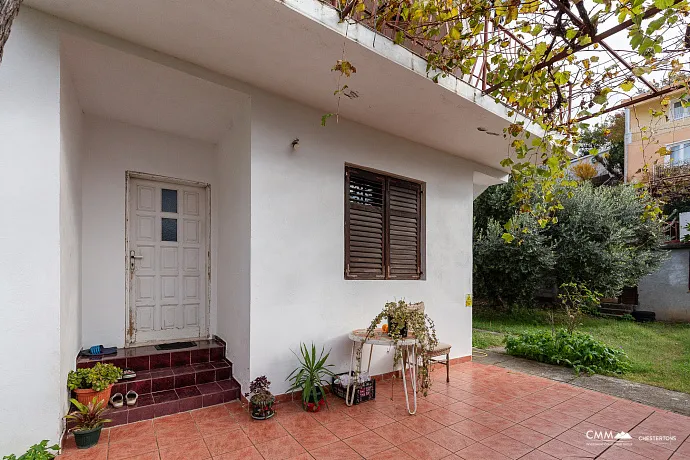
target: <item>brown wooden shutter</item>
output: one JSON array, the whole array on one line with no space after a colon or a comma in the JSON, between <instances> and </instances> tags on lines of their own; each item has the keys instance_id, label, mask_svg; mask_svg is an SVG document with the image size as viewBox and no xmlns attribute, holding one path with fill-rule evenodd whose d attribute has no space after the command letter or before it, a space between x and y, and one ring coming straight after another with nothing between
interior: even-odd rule
<instances>
[{"instance_id":1,"label":"brown wooden shutter","mask_svg":"<svg viewBox=\"0 0 690 460\"><path fill-rule=\"evenodd\" d=\"M395 279L419 279L421 275L421 246L420 242L422 225L421 218L421 184L390 178L388 180L387 194L388 210L387 215L388 237L388 252L387 256L388 278Z\"/></svg>"},{"instance_id":2,"label":"brown wooden shutter","mask_svg":"<svg viewBox=\"0 0 690 460\"><path fill-rule=\"evenodd\" d=\"M385 278L385 197L385 177L373 173L352 168L346 168L345 191L346 204L345 209L345 277L353 279L374 279Z\"/></svg>"}]
</instances>

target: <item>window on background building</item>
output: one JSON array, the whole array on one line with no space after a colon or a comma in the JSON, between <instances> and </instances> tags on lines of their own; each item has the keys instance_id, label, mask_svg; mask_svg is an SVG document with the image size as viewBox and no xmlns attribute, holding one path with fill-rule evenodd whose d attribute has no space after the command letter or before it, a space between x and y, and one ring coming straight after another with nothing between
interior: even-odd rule
<instances>
[{"instance_id":1,"label":"window on background building","mask_svg":"<svg viewBox=\"0 0 690 460\"><path fill-rule=\"evenodd\" d=\"M669 159L670 163L675 164L685 164L690 163L690 140L685 142L677 143L668 147L670 152Z\"/></svg>"},{"instance_id":2,"label":"window on background building","mask_svg":"<svg viewBox=\"0 0 690 460\"><path fill-rule=\"evenodd\" d=\"M681 119L690 116L690 106L684 108L681 101L675 101L672 106L671 114L671 118L675 120Z\"/></svg>"},{"instance_id":3,"label":"window on background building","mask_svg":"<svg viewBox=\"0 0 690 460\"><path fill-rule=\"evenodd\" d=\"M422 250L424 239L423 216L422 184L355 168L345 167L345 279L420 279L423 273Z\"/></svg>"}]
</instances>

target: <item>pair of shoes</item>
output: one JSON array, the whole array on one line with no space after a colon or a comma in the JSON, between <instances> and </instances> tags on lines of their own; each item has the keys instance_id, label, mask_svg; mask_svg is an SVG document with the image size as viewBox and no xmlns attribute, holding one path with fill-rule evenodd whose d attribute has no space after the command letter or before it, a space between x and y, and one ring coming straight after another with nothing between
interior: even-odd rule
<instances>
[{"instance_id":1,"label":"pair of shoes","mask_svg":"<svg viewBox=\"0 0 690 460\"><path fill-rule=\"evenodd\" d=\"M136 377L136 373L133 369L129 368L124 368L122 371L122 376L120 380L124 380L131 379Z\"/></svg>"},{"instance_id":2,"label":"pair of shoes","mask_svg":"<svg viewBox=\"0 0 690 460\"><path fill-rule=\"evenodd\" d=\"M124 396L120 393L116 393L110 398L110 402L115 408L119 408L123 407L125 401L128 406L132 406L136 404L139 395L135 391L131 390Z\"/></svg>"}]
</instances>

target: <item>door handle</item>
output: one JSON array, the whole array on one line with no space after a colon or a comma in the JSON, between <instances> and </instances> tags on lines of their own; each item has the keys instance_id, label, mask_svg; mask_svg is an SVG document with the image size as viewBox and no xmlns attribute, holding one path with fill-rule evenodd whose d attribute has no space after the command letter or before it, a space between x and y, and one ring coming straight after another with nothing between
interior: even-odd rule
<instances>
[{"instance_id":1,"label":"door handle","mask_svg":"<svg viewBox=\"0 0 690 460\"><path fill-rule=\"evenodd\" d=\"M135 251L134 250L130 250L130 255L129 253L130 259L130 269L133 271L135 268L135 263L137 259L143 259L143 256L139 255L136 255Z\"/></svg>"}]
</instances>

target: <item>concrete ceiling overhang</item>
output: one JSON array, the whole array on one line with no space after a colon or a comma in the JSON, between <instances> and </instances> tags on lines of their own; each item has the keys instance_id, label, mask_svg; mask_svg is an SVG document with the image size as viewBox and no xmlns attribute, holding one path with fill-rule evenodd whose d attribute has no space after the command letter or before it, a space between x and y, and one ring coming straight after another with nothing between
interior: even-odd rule
<instances>
[{"instance_id":1,"label":"concrete ceiling overhang","mask_svg":"<svg viewBox=\"0 0 690 460\"><path fill-rule=\"evenodd\" d=\"M455 78L447 78L438 85L424 75L423 60L380 36L373 41L374 33L358 25L338 24L336 11L314 0L220 0L204 2L188 2L159 0L26 0L29 6L68 20L181 59L327 112L336 111L336 99L333 94L338 84L337 73L330 70L343 53L357 67L357 73L340 83L359 93L356 99L342 98L339 113L346 118L416 142L496 168L509 152L509 142L501 133L509 123L505 114L507 110ZM348 29L348 37L355 38L358 42L345 38L343 26Z\"/></svg>"}]
</instances>

